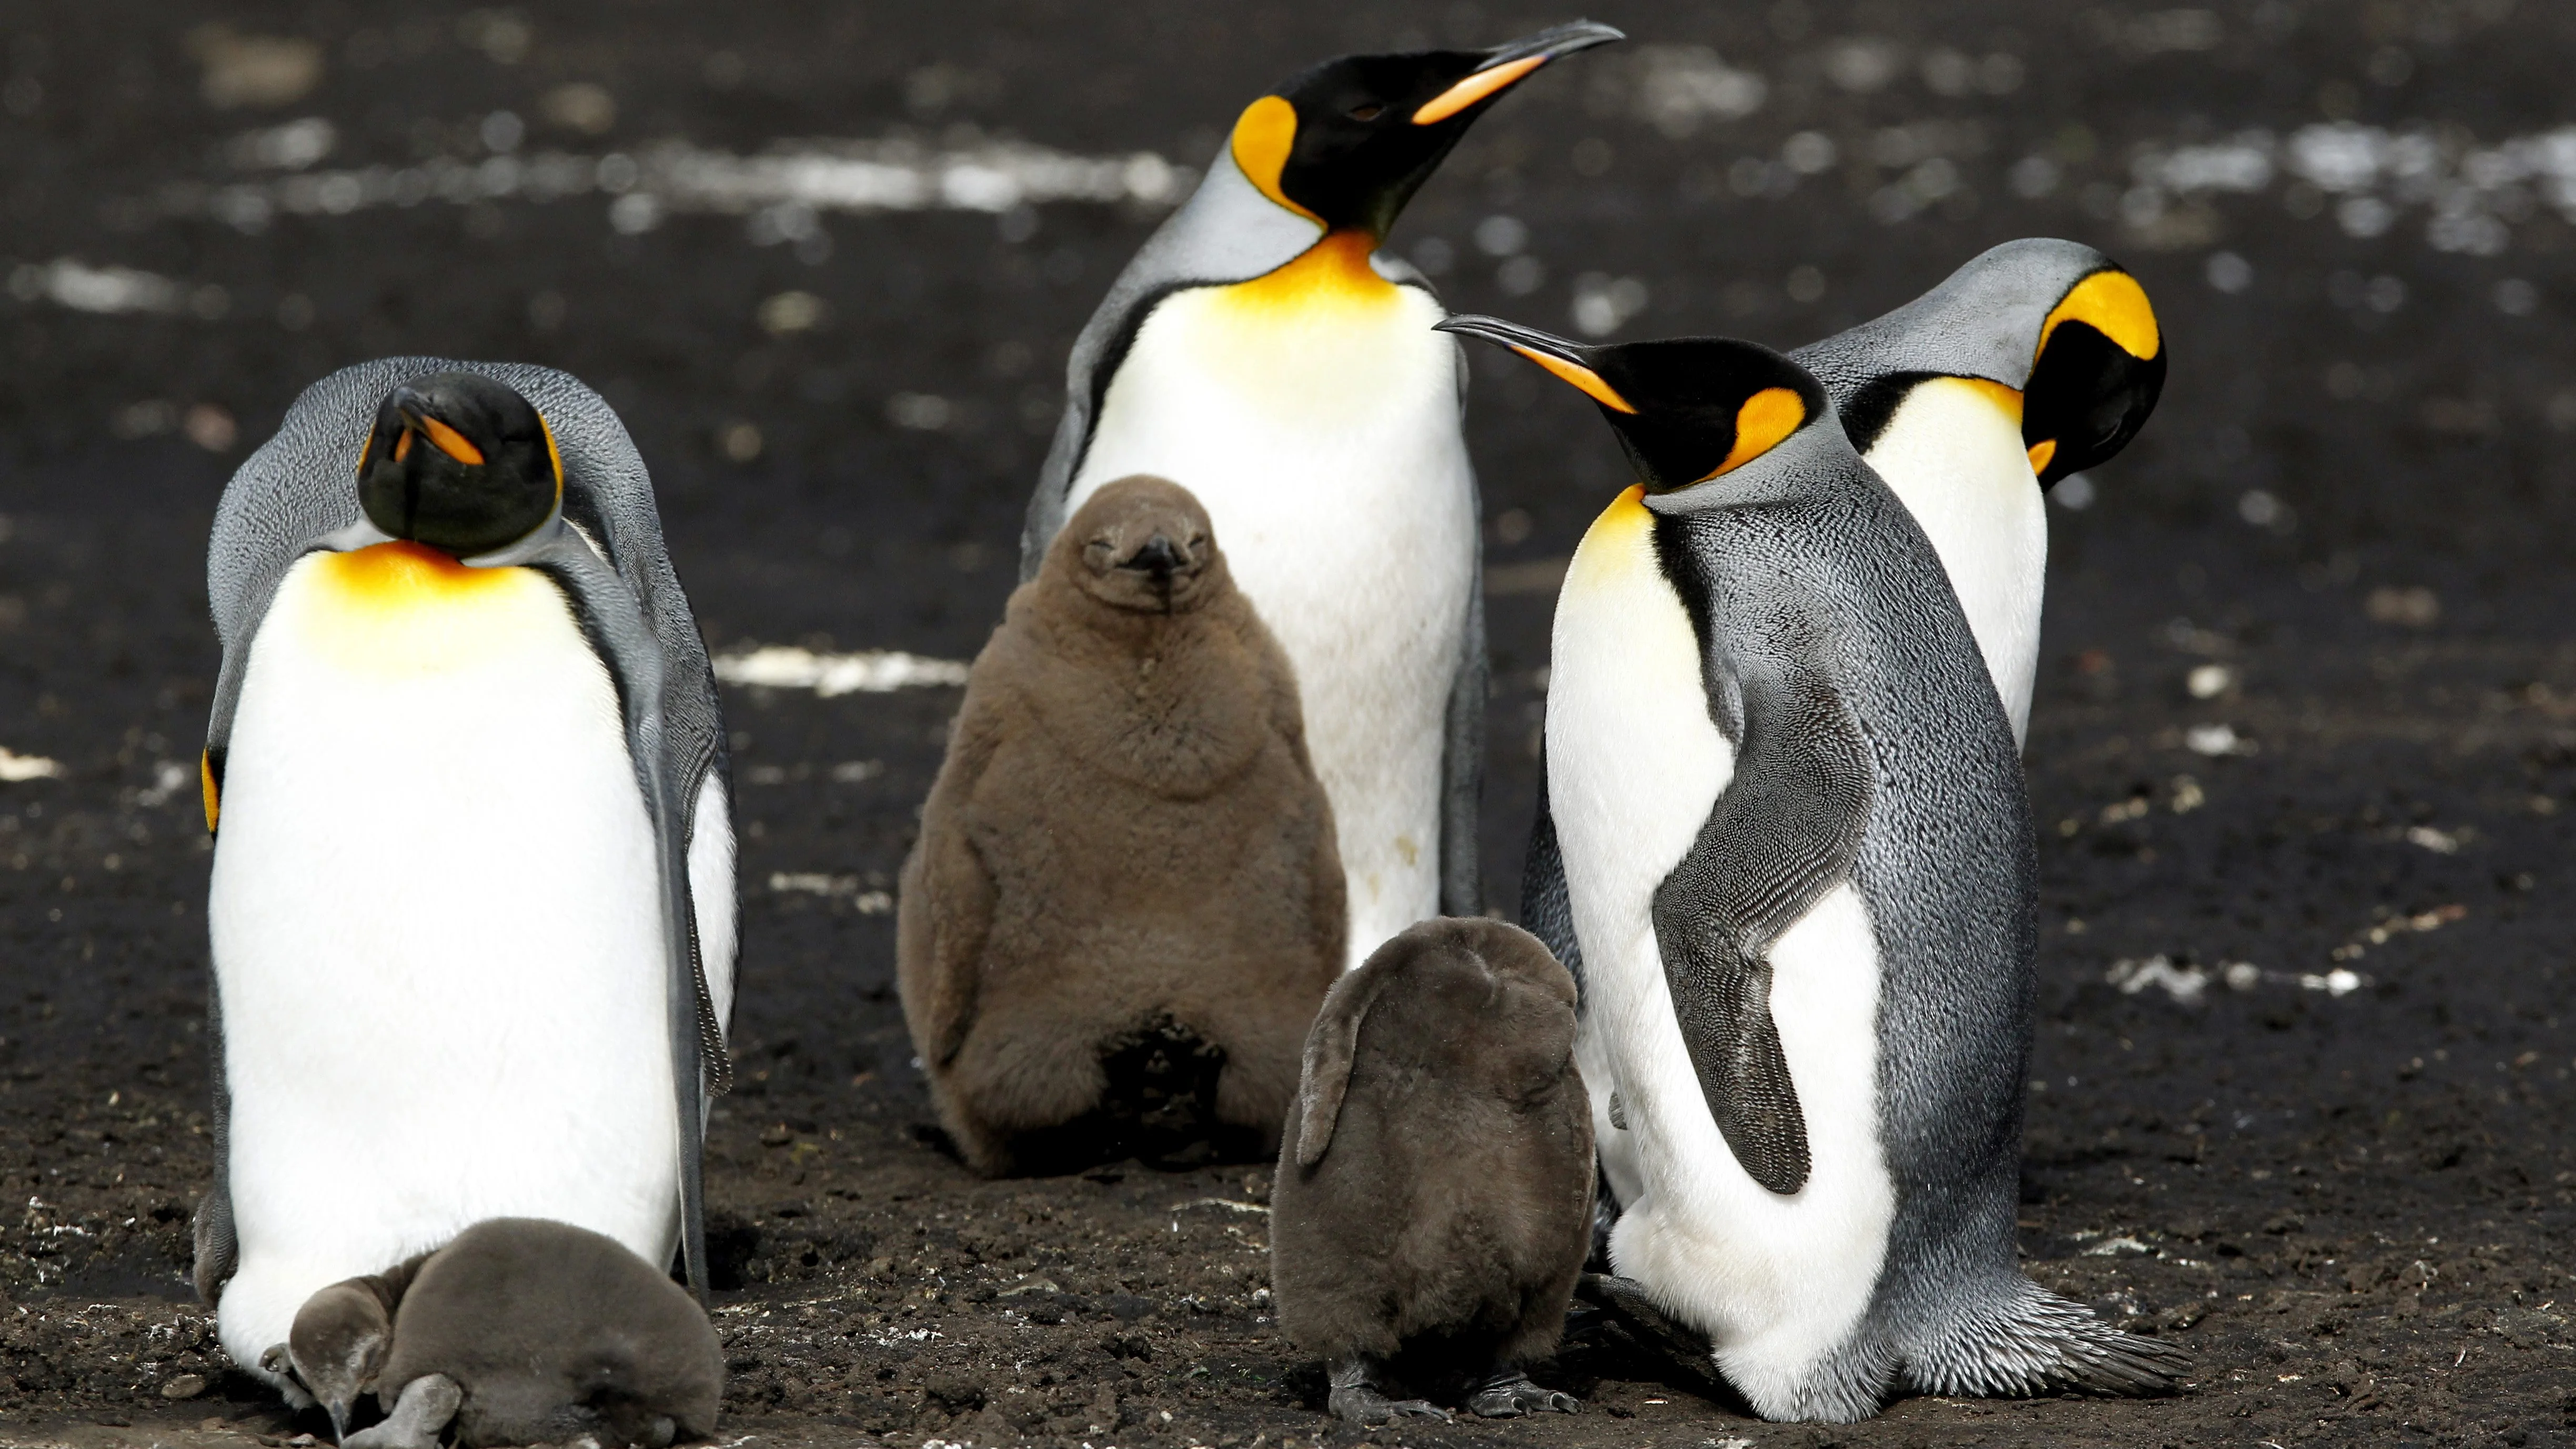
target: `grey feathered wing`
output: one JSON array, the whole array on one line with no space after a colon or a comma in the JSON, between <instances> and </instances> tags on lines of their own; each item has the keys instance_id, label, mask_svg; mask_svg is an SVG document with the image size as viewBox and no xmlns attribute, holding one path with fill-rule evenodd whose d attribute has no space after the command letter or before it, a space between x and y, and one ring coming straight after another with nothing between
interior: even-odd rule
<instances>
[{"instance_id":1,"label":"grey feathered wing","mask_svg":"<svg viewBox=\"0 0 2576 1449\"><path fill-rule=\"evenodd\" d=\"M1735 1156L1755 1180L1774 1193L1794 1193L1804 1186L1811 1162L1803 1115L1769 1005L1773 972L1769 951L1824 895L1850 875L1869 810L1872 770L1868 746L1857 722L1821 673L1786 664L1746 682L1744 731L1733 773L1688 855L1655 892L1652 915L1677 1018L1710 1111Z\"/></svg>"},{"instance_id":2,"label":"grey feathered wing","mask_svg":"<svg viewBox=\"0 0 2576 1449\"><path fill-rule=\"evenodd\" d=\"M312 385L290 409L276 434L237 471L218 506L209 553L208 591L223 656L208 733L207 766L218 783L252 643L285 572L325 537L361 521L353 471L381 401L395 384L424 374L463 369L491 377L519 391L547 419L565 472L564 514L598 549L567 530L527 560L562 586L618 686L630 753L660 850L680 1147L683 1254L692 1286L707 1287L701 1170L706 1097L731 1084L724 1034L700 943L702 930L730 942L734 901L694 901L688 867L702 787L728 770L712 668L664 546L648 472L620 420L600 395L566 373L541 367L406 356L347 367ZM228 1185L228 1097L223 1070L220 1000L210 1000L215 1174L196 1222L196 1288L211 1305L237 1262ZM733 962L712 963L729 983ZM729 821L702 822L730 833Z\"/></svg>"}]
</instances>

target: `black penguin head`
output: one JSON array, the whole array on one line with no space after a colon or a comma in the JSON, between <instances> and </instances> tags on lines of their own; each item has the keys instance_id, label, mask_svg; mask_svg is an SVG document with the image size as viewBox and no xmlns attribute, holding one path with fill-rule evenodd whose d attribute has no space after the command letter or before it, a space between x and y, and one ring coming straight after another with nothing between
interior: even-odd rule
<instances>
[{"instance_id":1,"label":"black penguin head","mask_svg":"<svg viewBox=\"0 0 2576 1449\"><path fill-rule=\"evenodd\" d=\"M431 374L397 385L382 404L358 468L359 501L369 520L394 538L412 540L461 558L489 552L519 540L547 521L561 503L562 469L550 430L534 407L515 390L479 374L459 371Z\"/></svg>"},{"instance_id":2,"label":"black penguin head","mask_svg":"<svg viewBox=\"0 0 2576 1449\"><path fill-rule=\"evenodd\" d=\"M1086 595L1115 609L1140 613L1174 614L1194 609L1220 590L1226 574L1204 507L1185 488L1161 478L1138 475L1106 484L1068 521L1064 534L1076 582Z\"/></svg>"},{"instance_id":3,"label":"black penguin head","mask_svg":"<svg viewBox=\"0 0 2576 1449\"><path fill-rule=\"evenodd\" d=\"M2115 456L2143 426L2160 396L2168 367L2159 326L2142 286L2128 273L2108 263L2075 282L2043 320L2024 397L2023 436L2042 487Z\"/></svg>"},{"instance_id":4,"label":"black penguin head","mask_svg":"<svg viewBox=\"0 0 2576 1449\"><path fill-rule=\"evenodd\" d=\"M1248 107L1234 127L1230 149L1240 171L1273 202L1336 230L1357 229L1382 239L1405 204L1479 115L1505 91L1551 59L1625 37L1610 26L1579 20L1483 51L1442 51L1345 57L1321 64Z\"/></svg>"},{"instance_id":5,"label":"black penguin head","mask_svg":"<svg viewBox=\"0 0 2576 1449\"><path fill-rule=\"evenodd\" d=\"M1830 411L1825 391L1812 375L1789 359L1757 344L1727 338L1684 338L1591 347L1494 318L1462 315L1438 323L1439 330L1475 336L1506 346L1592 397L1614 429L1648 494L1668 493L1716 478L1760 457Z\"/></svg>"}]
</instances>

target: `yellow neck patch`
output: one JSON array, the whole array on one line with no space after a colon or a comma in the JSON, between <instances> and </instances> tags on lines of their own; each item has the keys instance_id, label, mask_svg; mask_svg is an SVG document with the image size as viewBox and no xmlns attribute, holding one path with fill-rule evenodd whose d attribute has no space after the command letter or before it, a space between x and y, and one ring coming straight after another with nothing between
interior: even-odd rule
<instances>
[{"instance_id":1,"label":"yellow neck patch","mask_svg":"<svg viewBox=\"0 0 2576 1449\"><path fill-rule=\"evenodd\" d=\"M522 567L468 568L443 553L412 542L396 540L355 551L311 554L295 571L309 574L309 585L299 589L293 615L308 643L347 668L372 673L414 674L444 672L508 651L524 638L528 624L539 616L570 617L560 592L538 572Z\"/></svg>"},{"instance_id":2,"label":"yellow neck patch","mask_svg":"<svg viewBox=\"0 0 2576 1449\"><path fill-rule=\"evenodd\" d=\"M2024 417L2025 401L2021 391L1989 379L1969 377L1960 377L1949 380L1983 397L2008 418L2017 431L2020 427Z\"/></svg>"},{"instance_id":3,"label":"yellow neck patch","mask_svg":"<svg viewBox=\"0 0 2576 1449\"><path fill-rule=\"evenodd\" d=\"M1545 62L1547 56L1530 56L1476 72L1462 79L1416 111L1410 120L1417 125L1430 125L1446 119L1519 81Z\"/></svg>"},{"instance_id":4,"label":"yellow neck patch","mask_svg":"<svg viewBox=\"0 0 2576 1449\"><path fill-rule=\"evenodd\" d=\"M1806 407L1797 393L1787 387L1769 387L1756 392L1740 406L1736 419L1735 444L1723 462L1706 477L1717 477L1757 458L1797 431L1806 421Z\"/></svg>"},{"instance_id":5,"label":"yellow neck patch","mask_svg":"<svg viewBox=\"0 0 2576 1449\"><path fill-rule=\"evenodd\" d=\"M2068 293L2046 319L2033 358L2044 352L2056 327L2063 321L2079 321L2091 326L2132 356L2143 360L2155 357L2160 349L2160 329L2143 287L2126 272L2102 271L2085 278Z\"/></svg>"},{"instance_id":6,"label":"yellow neck patch","mask_svg":"<svg viewBox=\"0 0 2576 1449\"><path fill-rule=\"evenodd\" d=\"M1252 310L1307 311L1338 306L1378 306L1395 300L1398 289L1369 265L1376 239L1361 230L1331 231L1290 262L1251 280L1220 290L1226 301Z\"/></svg>"},{"instance_id":7,"label":"yellow neck patch","mask_svg":"<svg viewBox=\"0 0 2576 1449\"><path fill-rule=\"evenodd\" d=\"M1654 516L1644 503L1644 486L1635 484L1622 491L1588 528L1568 567L1565 590L1600 588L1632 575L1639 569L1651 570L1656 567L1651 533Z\"/></svg>"},{"instance_id":8,"label":"yellow neck patch","mask_svg":"<svg viewBox=\"0 0 2576 1449\"><path fill-rule=\"evenodd\" d=\"M1293 103L1274 95L1257 99L1240 116L1232 134L1231 149L1236 165L1262 194L1280 207L1321 224L1323 218L1286 197L1279 182L1296 137L1297 118Z\"/></svg>"},{"instance_id":9,"label":"yellow neck patch","mask_svg":"<svg viewBox=\"0 0 2576 1449\"><path fill-rule=\"evenodd\" d=\"M211 835L217 831L220 812L219 790L211 765L211 751L201 751L201 795L207 829Z\"/></svg>"}]
</instances>

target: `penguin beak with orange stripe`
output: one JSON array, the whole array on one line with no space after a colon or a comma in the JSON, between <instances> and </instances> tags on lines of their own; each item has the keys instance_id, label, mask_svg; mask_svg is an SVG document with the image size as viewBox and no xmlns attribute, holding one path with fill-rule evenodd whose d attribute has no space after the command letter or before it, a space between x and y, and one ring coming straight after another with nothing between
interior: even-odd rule
<instances>
[{"instance_id":1,"label":"penguin beak with orange stripe","mask_svg":"<svg viewBox=\"0 0 2576 1449\"><path fill-rule=\"evenodd\" d=\"M1478 116L1505 92L1553 59L1623 38L1623 32L1595 22L1577 20L1483 51L1441 51L1344 57L1318 66L1247 108L1235 126L1230 150L1239 169L1273 203L1335 231L1360 230L1382 240L1404 206Z\"/></svg>"},{"instance_id":2,"label":"penguin beak with orange stripe","mask_svg":"<svg viewBox=\"0 0 2576 1449\"><path fill-rule=\"evenodd\" d=\"M1648 497L1674 493L1728 474L1768 452L1830 411L1822 385L1794 362L1757 344L1724 338L1687 338L1590 346L1494 318L1462 314L1439 322L1436 329L1480 338L1507 347L1593 398L1619 438Z\"/></svg>"},{"instance_id":3,"label":"penguin beak with orange stripe","mask_svg":"<svg viewBox=\"0 0 2576 1449\"><path fill-rule=\"evenodd\" d=\"M534 407L512 388L475 373L449 372L417 377L395 387L382 402L358 467L359 501L368 521L390 538L415 541L462 559L490 553L526 538L559 514L563 484L561 464L550 429Z\"/></svg>"},{"instance_id":4,"label":"penguin beak with orange stripe","mask_svg":"<svg viewBox=\"0 0 2576 1449\"><path fill-rule=\"evenodd\" d=\"M2142 287L2128 272L2109 265L2080 279L2045 318L2024 395L2023 431L2034 469L2043 487L2117 455L2141 428L2159 399L2168 366L2160 330Z\"/></svg>"}]
</instances>

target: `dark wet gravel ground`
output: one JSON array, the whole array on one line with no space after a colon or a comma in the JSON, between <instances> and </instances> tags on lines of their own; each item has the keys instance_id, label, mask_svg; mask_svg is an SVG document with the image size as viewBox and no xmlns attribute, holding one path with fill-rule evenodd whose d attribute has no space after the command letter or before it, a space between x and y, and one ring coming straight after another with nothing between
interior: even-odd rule
<instances>
[{"instance_id":1,"label":"dark wet gravel ground","mask_svg":"<svg viewBox=\"0 0 2576 1449\"><path fill-rule=\"evenodd\" d=\"M2421 199L2369 238L2296 183L2138 200L2139 155L2350 116L2464 150L2558 125L2576 14L2529 0L2271 4L2198 10L2020 5L1598 6L1642 42L1701 45L1769 83L1760 109L1672 134L1636 109L1675 52L1602 52L1534 82L1480 126L1401 224L1395 244L1448 243L1451 305L1565 327L1580 273L1645 284L1628 336L1722 330L1790 346L1885 309L1996 239L2055 232L2109 248L2148 283L2176 358L2160 416L2056 528L2045 656L2028 757L2042 833L2042 995L2022 1221L2033 1276L2196 1356L2189 1390L2162 1402L1909 1400L1856 1427L1766 1426L1596 1334L1541 1377L1588 1400L1581 1417L1357 1433L1321 1416L1322 1379L1269 1324L1261 1169L1113 1166L1076 1178L980 1183L935 1150L893 991L890 889L956 695L729 692L745 839L739 1091L717 1107L708 1168L731 1368L726 1441L856 1443L1875 1445L2553 1444L2576 1430L2576 1113L2570 1107L2576 667L2563 562L2576 538L2575 232L2543 203L2515 214L2500 254L2437 250ZM1243 102L1316 56L1425 40L1489 41L1562 16L1449 6L597 5L481 10L129 3L10 8L0 60L0 195L9 265L131 266L192 288L174 313L83 313L15 270L0 325L0 745L65 771L0 788L0 1199L0 1363L0 1443L232 1444L306 1433L223 1363L184 1284L189 1208L207 1178L202 839L192 776L214 668L201 550L220 483L304 384L337 364L401 350L550 361L603 387L654 466L675 556L710 638L970 656L997 613L1069 338L1156 212L1067 202L1007 222L963 211L824 216L828 246L754 245L740 217L679 215L627 236L596 197L280 216L259 234L167 209L174 184L230 180L226 138L305 115L337 124L332 167L472 151L494 109L528 118L525 144L597 153L672 137L746 154L778 138L1009 134L1082 155L1147 150L1196 165ZM1531 795L1551 561L1622 479L1589 409L1481 356L1470 429L1487 495L1496 683L1484 850L1496 905L1510 909ZM295 100L217 110L201 83L253 37L309 41L320 72ZM1519 219L1543 277L1521 296L1470 239L1488 215ZM820 299L815 327L771 332L762 303L790 290ZM1773 163L1806 130L1835 140L1839 160L1814 175ZM891 422L896 393L943 399L944 428ZM615 115L602 117L547 97L574 82L602 87ZM844 876L838 895L771 889L774 873ZM1942 194L1896 222L1887 187Z\"/></svg>"}]
</instances>

